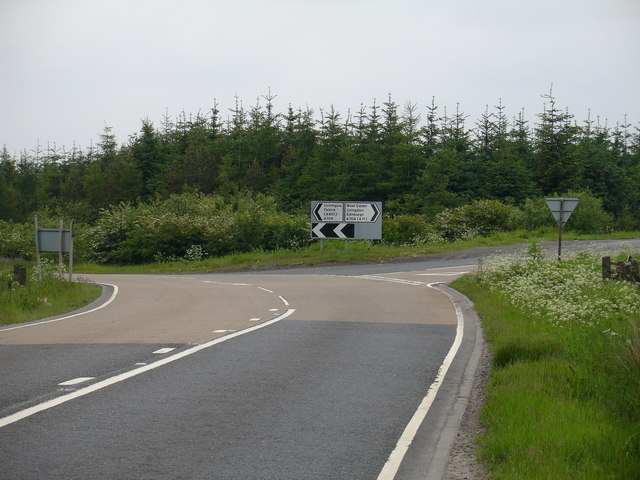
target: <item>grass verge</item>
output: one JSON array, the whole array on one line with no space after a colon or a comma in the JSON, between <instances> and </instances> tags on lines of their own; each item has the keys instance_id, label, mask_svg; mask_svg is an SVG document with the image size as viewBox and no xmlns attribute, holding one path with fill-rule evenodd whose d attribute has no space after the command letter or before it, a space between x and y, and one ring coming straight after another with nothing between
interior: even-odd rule
<instances>
[{"instance_id":1,"label":"grass verge","mask_svg":"<svg viewBox=\"0 0 640 480\"><path fill-rule=\"evenodd\" d=\"M384 262L399 258L418 258L430 255L439 255L479 247L503 246L514 244L557 240L557 232L550 230L542 230L537 232L522 231L499 233L486 237L478 237L473 239L448 243L396 246L373 241L369 249L366 241L358 241L326 240L321 251L319 242L315 242L304 248L296 250L259 251L216 257L211 257L196 261L161 262L138 265L100 265L92 263L77 264L74 271L85 273L168 273L213 272L290 267L294 266L357 262ZM611 235L579 235L568 233L564 235L565 240L583 240L640 238L640 232L618 232Z\"/></svg>"},{"instance_id":2,"label":"grass verge","mask_svg":"<svg viewBox=\"0 0 640 480\"><path fill-rule=\"evenodd\" d=\"M12 275L8 269L0 267L0 278L2 282L0 286L0 325L26 322L66 313L82 307L90 303L99 297L102 289L96 285L85 283L72 282L48 272L44 274L42 280L38 280L32 269L25 286L13 283L9 286Z\"/></svg>"},{"instance_id":3,"label":"grass verge","mask_svg":"<svg viewBox=\"0 0 640 480\"><path fill-rule=\"evenodd\" d=\"M559 480L640 479L640 306L638 288L629 284L600 280L597 259L583 256L559 266L531 260L509 266L500 266L482 276L468 275L451 284L472 299L482 319L486 338L490 343L493 354L492 374L487 387L487 401L481 413L481 420L486 430L478 441L478 454L494 479L548 479Z\"/></svg>"}]
</instances>

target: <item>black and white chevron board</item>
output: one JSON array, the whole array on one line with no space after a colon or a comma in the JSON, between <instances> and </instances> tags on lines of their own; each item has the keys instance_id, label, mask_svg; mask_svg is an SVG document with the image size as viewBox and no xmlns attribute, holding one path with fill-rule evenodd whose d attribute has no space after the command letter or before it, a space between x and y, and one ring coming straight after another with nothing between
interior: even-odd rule
<instances>
[{"instance_id":1,"label":"black and white chevron board","mask_svg":"<svg viewBox=\"0 0 640 480\"><path fill-rule=\"evenodd\" d=\"M311 201L311 238L320 239L365 239L369 240L382 238L382 202L360 201Z\"/></svg>"}]
</instances>

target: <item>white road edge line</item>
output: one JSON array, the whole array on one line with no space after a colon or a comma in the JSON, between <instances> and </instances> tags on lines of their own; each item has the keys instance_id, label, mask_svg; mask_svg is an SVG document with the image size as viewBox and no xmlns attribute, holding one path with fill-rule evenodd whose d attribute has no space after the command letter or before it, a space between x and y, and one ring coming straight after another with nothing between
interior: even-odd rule
<instances>
[{"instance_id":1,"label":"white road edge line","mask_svg":"<svg viewBox=\"0 0 640 480\"><path fill-rule=\"evenodd\" d=\"M440 269L450 270L458 268L477 267L477 264L470 264L466 265L457 265L446 267L437 267L425 269L428 270L442 270Z\"/></svg>"},{"instance_id":2,"label":"white road edge line","mask_svg":"<svg viewBox=\"0 0 640 480\"><path fill-rule=\"evenodd\" d=\"M0 329L0 333L7 331L18 329L31 327L60 321L91 313L92 313L105 307L115 300L119 290L117 286L112 284L98 283L98 285L104 285L113 287L113 292L110 298L104 303L90 310L62 317L44 321L25 324L7 328Z\"/></svg>"},{"instance_id":3,"label":"white road edge line","mask_svg":"<svg viewBox=\"0 0 640 480\"><path fill-rule=\"evenodd\" d=\"M425 273L415 274L418 276L450 276L463 275L469 273L468 271L463 271L459 272L453 272L433 273Z\"/></svg>"},{"instance_id":4,"label":"white road edge line","mask_svg":"<svg viewBox=\"0 0 640 480\"><path fill-rule=\"evenodd\" d=\"M452 346L439 369L438 373L434 381L430 386L420 405L407 425L405 429L376 480L393 480L398 470L403 459L428 412L434 401L436 396L450 366L457 353L462 341L464 328L464 320L462 311L447 292L442 291L451 301L454 305L457 318L457 323L456 336ZM435 288L432 284L428 284L428 288Z\"/></svg>"},{"instance_id":5,"label":"white road edge line","mask_svg":"<svg viewBox=\"0 0 640 480\"><path fill-rule=\"evenodd\" d=\"M286 318L295 312L295 309L290 309L283 314L271 320L225 336L210 341L180 352L152 363L95 383L79 390L55 398L0 419L0 428L4 427L35 414L60 405L67 402L102 389L173 362L213 346L231 339L254 331L275 323Z\"/></svg>"},{"instance_id":6,"label":"white road edge line","mask_svg":"<svg viewBox=\"0 0 640 480\"><path fill-rule=\"evenodd\" d=\"M458 268L474 268L478 266L477 264L470 264L468 265L456 265L448 267L435 267L423 269L426 271L447 269L450 270ZM397 271L399 272L386 272L387 275L402 274L410 273L412 272L401 271Z\"/></svg>"}]
</instances>

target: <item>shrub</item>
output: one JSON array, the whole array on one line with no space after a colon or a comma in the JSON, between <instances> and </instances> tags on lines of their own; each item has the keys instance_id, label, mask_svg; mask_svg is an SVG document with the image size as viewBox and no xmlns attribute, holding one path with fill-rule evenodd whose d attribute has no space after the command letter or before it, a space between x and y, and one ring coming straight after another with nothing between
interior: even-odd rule
<instances>
[{"instance_id":1,"label":"shrub","mask_svg":"<svg viewBox=\"0 0 640 480\"><path fill-rule=\"evenodd\" d=\"M511 220L514 214L515 207L508 206L496 200L478 200L469 204L453 209L447 209L437 214L434 222L437 229L446 240L454 240L468 239L478 236L484 236L503 231L508 231L512 229L512 224Z\"/></svg>"},{"instance_id":2,"label":"shrub","mask_svg":"<svg viewBox=\"0 0 640 480\"><path fill-rule=\"evenodd\" d=\"M613 224L613 219L611 215L603 210L602 200L597 197L588 191L583 191L579 192L573 191L569 191L563 196L581 198L567 224L567 229L581 233L606 233L612 230Z\"/></svg>"},{"instance_id":3,"label":"shrub","mask_svg":"<svg viewBox=\"0 0 640 480\"><path fill-rule=\"evenodd\" d=\"M7 222L0 220L0 257L31 259L35 254L34 225Z\"/></svg>"},{"instance_id":4,"label":"shrub","mask_svg":"<svg viewBox=\"0 0 640 480\"><path fill-rule=\"evenodd\" d=\"M386 243L393 244L412 244L432 234L433 229L422 215L414 214L405 215L385 216L383 223L383 238Z\"/></svg>"},{"instance_id":5,"label":"shrub","mask_svg":"<svg viewBox=\"0 0 640 480\"><path fill-rule=\"evenodd\" d=\"M601 200L588 191L570 191L560 195L553 195L553 197L579 198L580 200L565 227L568 230L580 233L605 233L611 230L613 226L613 219L608 213L604 211ZM549 210L546 204L545 197L541 197L536 199L527 199L522 208L523 212L521 227L528 230L534 230L546 227L552 228L557 226L556 222Z\"/></svg>"},{"instance_id":6,"label":"shrub","mask_svg":"<svg viewBox=\"0 0 640 480\"><path fill-rule=\"evenodd\" d=\"M137 205L121 204L102 212L95 227L86 232L93 252L93 260L100 263L113 263L124 264L182 259L192 259L196 256L201 259L208 255L215 256L261 249L267 250L296 247L304 244L308 236L307 218L278 212L275 201L271 197L260 195L238 194L232 197L194 193L184 193L164 199L158 198L149 203Z\"/></svg>"}]
</instances>

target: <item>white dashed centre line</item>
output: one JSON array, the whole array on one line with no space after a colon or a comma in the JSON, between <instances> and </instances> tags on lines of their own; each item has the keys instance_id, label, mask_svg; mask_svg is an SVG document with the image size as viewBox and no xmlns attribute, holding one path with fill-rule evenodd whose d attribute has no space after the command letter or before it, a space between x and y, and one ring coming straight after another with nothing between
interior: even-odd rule
<instances>
[{"instance_id":1,"label":"white dashed centre line","mask_svg":"<svg viewBox=\"0 0 640 480\"><path fill-rule=\"evenodd\" d=\"M166 354L176 349L174 348L170 348L166 347L168 348L162 348L151 353L158 354Z\"/></svg>"},{"instance_id":2,"label":"white dashed centre line","mask_svg":"<svg viewBox=\"0 0 640 480\"><path fill-rule=\"evenodd\" d=\"M90 380L92 380L96 377L81 377L74 379L63 382L58 384L58 386L71 386L86 382Z\"/></svg>"},{"instance_id":3,"label":"white dashed centre line","mask_svg":"<svg viewBox=\"0 0 640 480\"><path fill-rule=\"evenodd\" d=\"M282 320L295 313L295 309L289 309L287 312L271 320L235 333L206 342L162 359L148 365L142 366L130 371L128 371L92 384L73 392L52 399L17 412L6 417L0 418L0 429L28 417L52 408L131 378L146 372L163 366L181 359L239 336L251 333L259 329L262 329Z\"/></svg>"}]
</instances>

